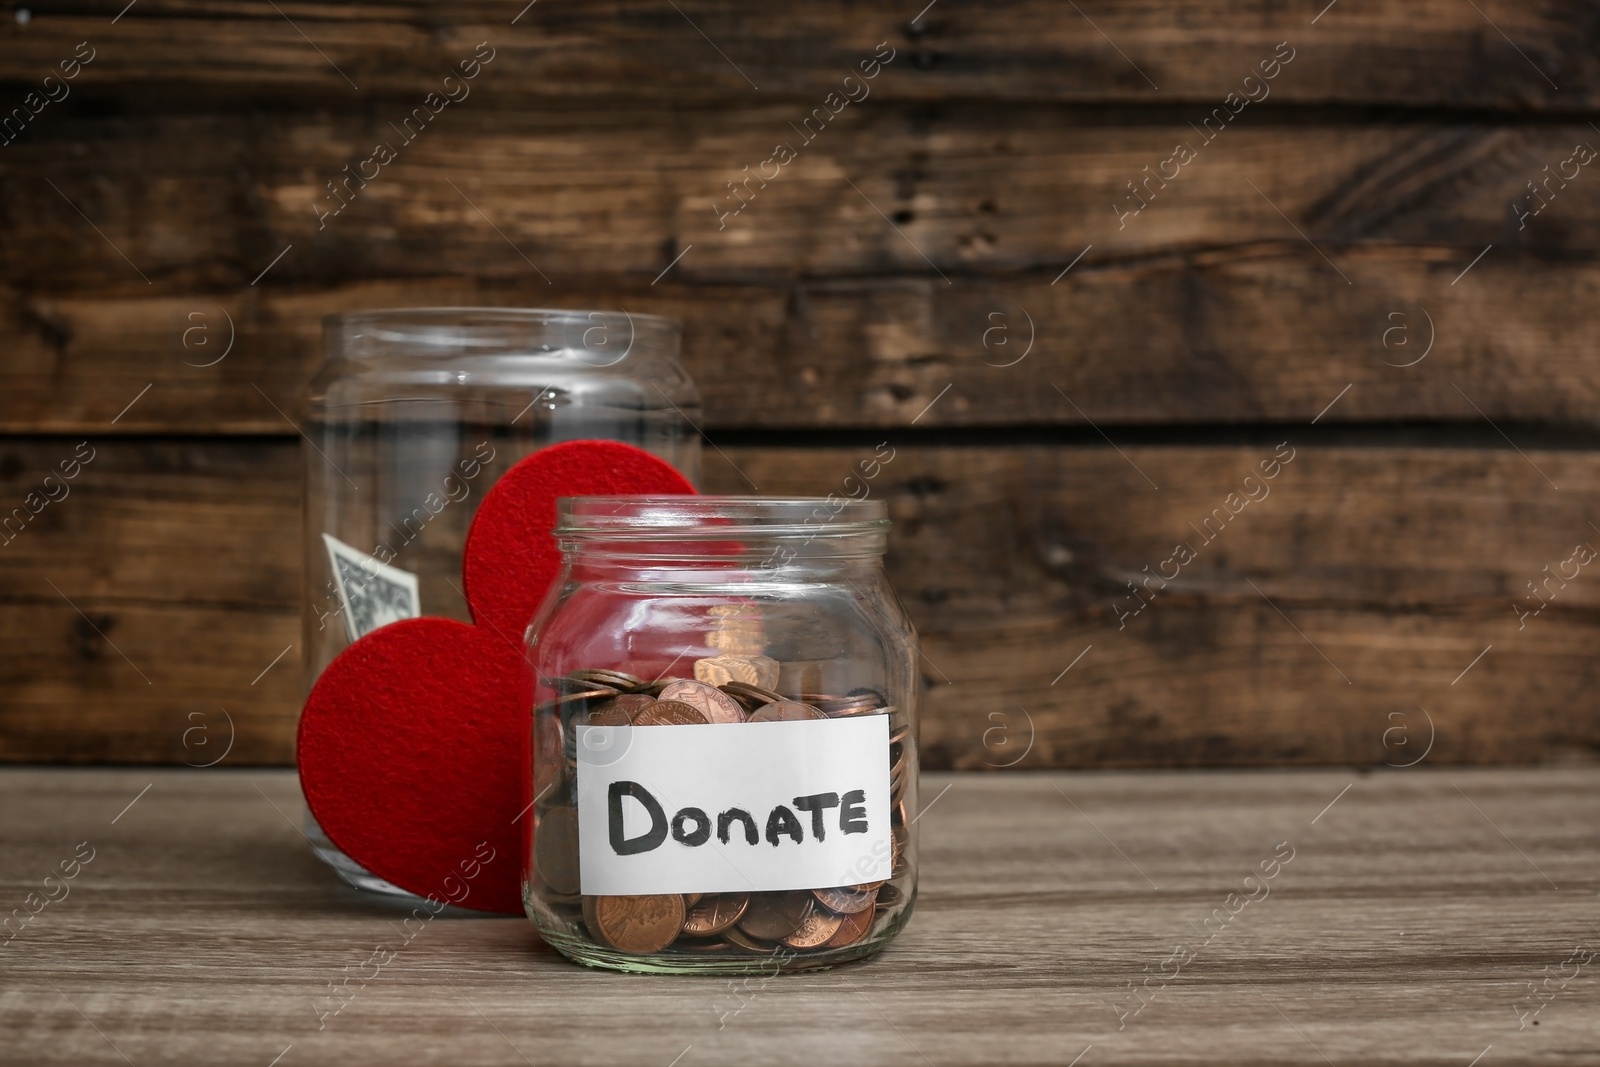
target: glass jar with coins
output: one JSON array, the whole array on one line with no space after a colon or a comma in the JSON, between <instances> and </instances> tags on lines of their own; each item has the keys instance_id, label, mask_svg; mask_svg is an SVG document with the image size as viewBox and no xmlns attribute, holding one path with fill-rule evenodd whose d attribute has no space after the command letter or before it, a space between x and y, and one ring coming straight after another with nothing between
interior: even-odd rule
<instances>
[{"instance_id":1,"label":"glass jar with coins","mask_svg":"<svg viewBox=\"0 0 1600 1067\"><path fill-rule=\"evenodd\" d=\"M916 836L910 817L917 795L915 635L881 567L890 522L882 501L661 496L563 499L555 532L565 558L564 575L530 627L529 656L536 678L533 730L531 847L524 889L525 908L547 942L578 963L629 971L740 974L824 968L870 955L888 943L907 921L916 895Z\"/></svg>"}]
</instances>

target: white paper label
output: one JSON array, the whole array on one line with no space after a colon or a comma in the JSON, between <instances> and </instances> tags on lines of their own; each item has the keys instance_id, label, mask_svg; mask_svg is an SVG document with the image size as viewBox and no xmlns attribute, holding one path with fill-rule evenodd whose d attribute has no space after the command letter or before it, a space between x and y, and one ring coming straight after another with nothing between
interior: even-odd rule
<instances>
[{"instance_id":1,"label":"white paper label","mask_svg":"<svg viewBox=\"0 0 1600 1067\"><path fill-rule=\"evenodd\" d=\"M590 895L779 891L851 885L888 878L892 861L888 716L870 715L841 719L674 726L577 726L576 735L581 892Z\"/></svg>"}]
</instances>

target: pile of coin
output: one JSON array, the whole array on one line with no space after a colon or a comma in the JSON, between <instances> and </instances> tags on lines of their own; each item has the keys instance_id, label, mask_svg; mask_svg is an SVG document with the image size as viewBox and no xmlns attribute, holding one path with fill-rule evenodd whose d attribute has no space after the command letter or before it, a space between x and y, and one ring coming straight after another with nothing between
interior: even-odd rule
<instances>
[{"instance_id":1,"label":"pile of coin","mask_svg":"<svg viewBox=\"0 0 1600 1067\"><path fill-rule=\"evenodd\" d=\"M663 678L650 682L614 669L584 669L542 682L559 696L536 709L541 738L563 753L558 777L552 761L541 754L541 779L536 814L534 891L542 902L576 932L581 927L596 944L628 954L794 954L843 948L867 939L878 917L898 912L905 899L902 890L888 880L828 888L775 892L629 896L580 895L576 794L576 725L689 725L820 719L873 714L889 716L892 845L891 879L907 873L905 853L909 836L905 797L912 774L907 717L875 691L859 689L843 695L803 693L791 698L776 692L778 665L768 658L723 656L695 663L695 678Z\"/></svg>"},{"instance_id":2,"label":"pile of coin","mask_svg":"<svg viewBox=\"0 0 1600 1067\"><path fill-rule=\"evenodd\" d=\"M624 896L585 896L581 898L582 921L592 939L602 946L634 955L667 953L712 954L794 954L847 947L867 938L877 916L901 903L900 890L886 882L860 886L783 892Z\"/></svg>"}]
</instances>

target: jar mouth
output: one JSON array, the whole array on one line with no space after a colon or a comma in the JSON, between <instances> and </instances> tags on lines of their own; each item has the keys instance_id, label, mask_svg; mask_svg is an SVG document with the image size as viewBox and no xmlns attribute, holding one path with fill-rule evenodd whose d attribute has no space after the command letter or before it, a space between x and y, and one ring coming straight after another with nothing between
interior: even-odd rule
<instances>
[{"instance_id":1,"label":"jar mouth","mask_svg":"<svg viewBox=\"0 0 1600 1067\"><path fill-rule=\"evenodd\" d=\"M752 538L757 537L841 537L884 532L892 525L884 500L828 497L771 497L696 495L576 496L557 499L556 536L580 540L670 541L723 540L731 536Z\"/></svg>"},{"instance_id":2,"label":"jar mouth","mask_svg":"<svg viewBox=\"0 0 1600 1067\"><path fill-rule=\"evenodd\" d=\"M618 323L630 321L658 328L677 327L677 320L664 316L621 310L534 308L471 305L465 306L430 306L355 310L331 314L325 317L324 322L355 325L412 324L425 326L443 323L458 325L462 319L476 320L488 323L551 324L588 323L598 318Z\"/></svg>"},{"instance_id":3,"label":"jar mouth","mask_svg":"<svg viewBox=\"0 0 1600 1067\"><path fill-rule=\"evenodd\" d=\"M535 341L551 341L564 348L586 348L595 345L629 348L635 338L658 344L676 337L682 328L678 321L669 317L625 311L478 306L369 309L334 313L323 318L328 337L358 338L388 346L401 346L414 353L427 353L434 348L451 350L494 349Z\"/></svg>"}]
</instances>

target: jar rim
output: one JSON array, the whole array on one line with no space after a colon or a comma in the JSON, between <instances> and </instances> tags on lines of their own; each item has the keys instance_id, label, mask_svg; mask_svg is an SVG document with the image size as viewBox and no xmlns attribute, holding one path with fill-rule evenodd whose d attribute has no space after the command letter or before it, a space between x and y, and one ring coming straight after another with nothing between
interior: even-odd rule
<instances>
[{"instance_id":1,"label":"jar rim","mask_svg":"<svg viewBox=\"0 0 1600 1067\"><path fill-rule=\"evenodd\" d=\"M347 332L355 330L388 330L403 334L407 330L431 330L445 327L456 330L470 330L476 327L511 328L621 326L625 323L635 330L671 335L682 331L679 320L665 316L616 310L491 306L421 306L409 307L357 309L333 313L324 317L324 327L331 332Z\"/></svg>"},{"instance_id":2,"label":"jar rim","mask_svg":"<svg viewBox=\"0 0 1600 1067\"><path fill-rule=\"evenodd\" d=\"M684 494L562 497L557 500L556 536L583 539L653 540L722 539L731 536L780 536L835 537L880 532L892 526L884 500L813 497L784 497Z\"/></svg>"}]
</instances>

